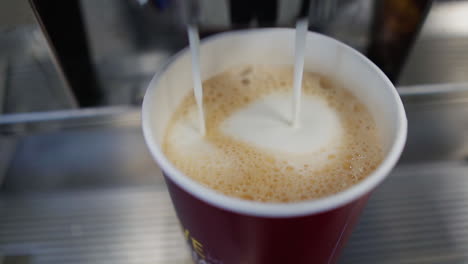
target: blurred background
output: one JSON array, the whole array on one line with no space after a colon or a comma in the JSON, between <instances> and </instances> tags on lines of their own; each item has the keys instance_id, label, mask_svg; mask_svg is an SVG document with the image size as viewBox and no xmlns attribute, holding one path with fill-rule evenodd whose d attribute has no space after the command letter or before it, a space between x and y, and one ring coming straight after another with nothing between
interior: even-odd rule
<instances>
[{"instance_id":1,"label":"blurred background","mask_svg":"<svg viewBox=\"0 0 468 264\"><path fill-rule=\"evenodd\" d=\"M396 85L408 111L409 140L401 161L389 179L377 190L339 263L468 263L468 127L468 1L464 0L205 0L66 0L1 0L0 5L0 263L191 263L160 173L145 147L140 128L140 106L148 83L174 53L187 46L186 21L193 19L198 23L201 37L233 29L261 27L294 27L296 20L308 13L309 29L338 39L360 51L377 64ZM181 11L184 4L190 4L193 12L188 14Z\"/></svg>"},{"instance_id":2,"label":"blurred background","mask_svg":"<svg viewBox=\"0 0 468 264\"><path fill-rule=\"evenodd\" d=\"M187 45L187 40L180 0L104 0L100 1L82 0L64 1L3 0L0 7L0 71L2 75L1 109L3 113L32 112L94 106L139 105L149 80L167 58ZM431 10L432 0L395 0L391 1L341 0L320 1L314 0L275 0L237 1L189 0L199 4L196 16L202 36L233 29L263 26L294 27L297 18L310 6L310 28L338 39L361 51L379 65L394 82L401 85L466 81L466 74L462 74L468 30L466 18L466 3L462 1L437 1Z\"/></svg>"}]
</instances>

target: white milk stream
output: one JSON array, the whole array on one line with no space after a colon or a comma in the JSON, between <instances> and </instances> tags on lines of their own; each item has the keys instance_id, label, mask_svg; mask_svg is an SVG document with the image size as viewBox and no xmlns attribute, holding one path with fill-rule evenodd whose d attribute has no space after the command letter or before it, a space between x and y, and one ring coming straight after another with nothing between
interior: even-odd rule
<instances>
[{"instance_id":1,"label":"white milk stream","mask_svg":"<svg viewBox=\"0 0 468 264\"><path fill-rule=\"evenodd\" d=\"M296 25L295 44L294 78L292 104L292 118L290 123L293 128L297 128L300 126L301 114L302 83L304 62L306 38L308 23L307 19L305 18L298 21ZM194 94L198 109L199 121L198 121L200 133L203 137L205 135L206 131L203 103L203 90L200 70L199 37L198 28L194 25L188 25L188 31L189 43L192 62L192 74Z\"/></svg>"}]
</instances>

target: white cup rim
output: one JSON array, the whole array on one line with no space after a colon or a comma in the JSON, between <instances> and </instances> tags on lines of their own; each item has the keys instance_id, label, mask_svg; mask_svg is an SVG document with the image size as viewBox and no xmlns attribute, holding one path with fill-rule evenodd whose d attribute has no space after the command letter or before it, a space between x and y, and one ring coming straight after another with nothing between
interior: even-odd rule
<instances>
[{"instance_id":1,"label":"white cup rim","mask_svg":"<svg viewBox=\"0 0 468 264\"><path fill-rule=\"evenodd\" d=\"M156 144L150 124L151 118L150 110L154 93L161 75L165 72L170 65L185 53L189 52L187 47L172 57L161 71L154 76L144 97L142 111L142 124L144 137L151 153L167 177L181 188L197 198L213 206L229 211L241 214L262 217L279 218L310 215L331 210L356 200L371 192L376 186L384 180L396 164L405 145L407 132L407 120L402 102L396 90L391 82L381 70L363 55L345 44L326 36L312 32L307 32L319 38L335 42L348 52L353 53L356 58L363 61L373 69L386 84L386 89L390 89L395 105L399 121L395 140L385 158L376 170L360 182L345 190L333 195L318 199L289 203L268 203L249 201L224 195L197 182L186 176L167 159L160 146ZM254 34L267 31L294 30L286 28L266 28L264 29L254 29L231 31L214 35L201 40L200 45L232 34Z\"/></svg>"}]
</instances>

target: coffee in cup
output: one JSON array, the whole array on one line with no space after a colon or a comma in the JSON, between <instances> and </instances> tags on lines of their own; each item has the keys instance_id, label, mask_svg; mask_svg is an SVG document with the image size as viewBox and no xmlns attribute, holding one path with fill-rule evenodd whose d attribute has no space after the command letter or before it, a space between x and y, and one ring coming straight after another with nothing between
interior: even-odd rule
<instances>
[{"instance_id":1,"label":"coffee in cup","mask_svg":"<svg viewBox=\"0 0 468 264\"><path fill-rule=\"evenodd\" d=\"M299 128L291 126L293 74L293 66L269 65L240 65L231 68L204 81L203 85L206 133L203 137L199 131L198 112L193 92L189 92L176 109L168 123L163 140L163 151L170 161L186 175L208 187L224 194L242 199L266 202L294 202L325 197L342 191L358 183L376 169L383 159L383 153L374 119L364 104L343 84L323 75L304 71L302 86L301 116Z\"/></svg>"}]
</instances>

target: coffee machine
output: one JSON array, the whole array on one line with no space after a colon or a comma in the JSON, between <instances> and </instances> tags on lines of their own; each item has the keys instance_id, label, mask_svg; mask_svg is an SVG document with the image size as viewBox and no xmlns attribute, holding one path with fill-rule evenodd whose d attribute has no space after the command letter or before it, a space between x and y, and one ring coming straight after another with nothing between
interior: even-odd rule
<instances>
[{"instance_id":1,"label":"coffee machine","mask_svg":"<svg viewBox=\"0 0 468 264\"><path fill-rule=\"evenodd\" d=\"M186 23L194 23L198 26L201 38L224 31L257 27L293 27L298 18L307 17L309 21L309 29L334 37L364 53L380 67L395 83L407 55L431 4L431 0L385 0L377 1L355 0L295 0L291 1L279 0L228 0L224 1L206 0L135 0L131 1L117 0L98 1L84 0L61 1L57 0L29 0L30 4L47 40L58 67L67 87L76 99L80 107L106 105L139 104L148 81L168 57L187 45Z\"/></svg>"},{"instance_id":2,"label":"coffee machine","mask_svg":"<svg viewBox=\"0 0 468 264\"><path fill-rule=\"evenodd\" d=\"M172 5L173 1L115 0L67 0L65 5L53 0L31 1L0 1L0 22L7 12L20 18L16 10L4 8L4 3L23 3L31 13L30 23L41 22L31 30L1 32L0 44L5 44L6 36L25 41L8 42L7 48L16 48L5 57L5 45L0 50L0 128L0 263L190 263L184 240L164 186L164 180L149 154L141 134L140 101L149 81L170 56L187 45L187 35L180 9ZM340 263L466 262L468 258L466 223L467 184L468 126L466 121L468 90L466 83L468 1L436 0L401 75L397 74L394 80L407 110L410 127L407 145L400 162L390 179L374 194ZM419 25L423 22L416 14L421 14L410 4L418 1L394 0L336 0L328 21L319 27L310 22L311 29L341 40L370 57L371 43L385 61L398 58L391 53L411 49L383 48L391 43L408 43L389 36L416 36L408 25ZM264 26L293 27L302 4L301 0L277 0L275 21L249 11L247 18L239 18L236 26L232 25L230 0L200 0L198 21L201 37L227 30ZM29 98L26 103L39 101L43 107L24 107L15 101L21 86ZM53 77L44 58L53 59L61 78ZM44 92L43 87L60 87L70 100L62 100L58 91ZM43 50L40 45L45 34L48 39ZM46 75L53 78L36 78L35 72ZM40 62L31 67L33 59ZM61 86L56 79L63 79ZM73 72L78 80L73 81Z\"/></svg>"}]
</instances>

